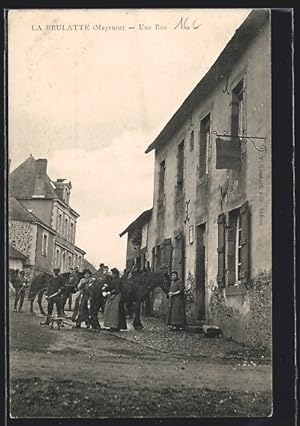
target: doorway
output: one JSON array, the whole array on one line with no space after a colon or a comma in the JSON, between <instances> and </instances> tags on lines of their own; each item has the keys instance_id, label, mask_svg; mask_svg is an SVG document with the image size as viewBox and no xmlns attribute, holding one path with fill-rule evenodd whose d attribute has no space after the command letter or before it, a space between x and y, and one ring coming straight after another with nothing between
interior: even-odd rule
<instances>
[{"instance_id":1,"label":"doorway","mask_svg":"<svg viewBox=\"0 0 300 426\"><path fill-rule=\"evenodd\" d=\"M205 242L206 224L202 224L196 227L196 295L195 312L196 320L200 321L206 319L205 310L205 276L206 278L205 269L205 259L206 251Z\"/></svg>"},{"instance_id":2,"label":"doorway","mask_svg":"<svg viewBox=\"0 0 300 426\"><path fill-rule=\"evenodd\" d=\"M185 243L184 236L182 234L175 236L174 242L173 263L173 267L172 269L178 272L179 277L182 281L184 284L185 280Z\"/></svg>"}]
</instances>

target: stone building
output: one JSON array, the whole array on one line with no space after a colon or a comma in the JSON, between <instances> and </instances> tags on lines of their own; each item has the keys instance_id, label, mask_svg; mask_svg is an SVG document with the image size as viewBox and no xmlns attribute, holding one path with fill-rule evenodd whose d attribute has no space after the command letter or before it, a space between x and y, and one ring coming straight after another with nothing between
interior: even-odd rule
<instances>
[{"instance_id":1,"label":"stone building","mask_svg":"<svg viewBox=\"0 0 300 426\"><path fill-rule=\"evenodd\" d=\"M9 174L9 239L10 245L28 257L27 266L30 270L31 275L41 272L51 273L54 267L60 267L61 272L68 272L71 267L78 266L82 271L85 252L75 245L76 226L79 215L70 205L71 182L65 179L51 180L47 173L47 159L36 160L31 156Z\"/></svg>"},{"instance_id":2,"label":"stone building","mask_svg":"<svg viewBox=\"0 0 300 426\"><path fill-rule=\"evenodd\" d=\"M9 246L9 269L12 270L17 270L21 271L24 270L24 265L27 260L27 257L11 246Z\"/></svg>"},{"instance_id":3,"label":"stone building","mask_svg":"<svg viewBox=\"0 0 300 426\"><path fill-rule=\"evenodd\" d=\"M136 266L138 270L139 269L144 269L145 267L150 265L149 259L148 246L148 229L152 214L152 209L150 209L145 211L129 225L125 230L120 233L120 237L121 237L127 234L126 266L126 269L130 269L132 266Z\"/></svg>"},{"instance_id":4,"label":"stone building","mask_svg":"<svg viewBox=\"0 0 300 426\"><path fill-rule=\"evenodd\" d=\"M254 10L237 30L208 72L197 85L145 152L155 151L155 175L152 219L149 224L147 249L153 270L176 269L185 284L187 316L191 323L207 323L221 327L224 336L255 346L271 346L271 171L271 49L269 12L264 10Z\"/></svg>"}]
</instances>

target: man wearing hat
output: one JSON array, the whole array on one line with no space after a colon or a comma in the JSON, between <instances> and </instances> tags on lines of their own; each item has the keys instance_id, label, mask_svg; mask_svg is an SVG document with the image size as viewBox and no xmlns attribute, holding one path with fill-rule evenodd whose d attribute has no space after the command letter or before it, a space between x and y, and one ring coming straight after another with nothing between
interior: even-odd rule
<instances>
[{"instance_id":1,"label":"man wearing hat","mask_svg":"<svg viewBox=\"0 0 300 426\"><path fill-rule=\"evenodd\" d=\"M15 292L16 290L15 297L14 308L14 312L17 312L17 307L19 302L19 307L18 312L22 312L22 308L25 297L25 290L28 286L27 280L25 277L25 271L20 271L20 273L17 269L16 274L15 283Z\"/></svg>"},{"instance_id":2,"label":"man wearing hat","mask_svg":"<svg viewBox=\"0 0 300 426\"><path fill-rule=\"evenodd\" d=\"M60 271L59 268L53 268L53 276L48 280L48 284L46 292L46 298L48 302L48 309L46 321L39 324L44 325L49 325L53 310L54 304L56 305L57 313L58 317L63 317L62 302L62 292L64 285L63 281L59 274Z\"/></svg>"}]
</instances>

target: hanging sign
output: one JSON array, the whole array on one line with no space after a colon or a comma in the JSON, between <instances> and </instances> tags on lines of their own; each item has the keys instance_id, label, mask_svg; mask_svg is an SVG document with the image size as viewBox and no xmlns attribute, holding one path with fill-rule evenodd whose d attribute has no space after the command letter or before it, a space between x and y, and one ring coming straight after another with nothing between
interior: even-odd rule
<instances>
[{"instance_id":1,"label":"hanging sign","mask_svg":"<svg viewBox=\"0 0 300 426\"><path fill-rule=\"evenodd\" d=\"M237 138L231 138L227 140L217 137L216 142L216 169L239 169L241 164L241 141Z\"/></svg>"}]
</instances>

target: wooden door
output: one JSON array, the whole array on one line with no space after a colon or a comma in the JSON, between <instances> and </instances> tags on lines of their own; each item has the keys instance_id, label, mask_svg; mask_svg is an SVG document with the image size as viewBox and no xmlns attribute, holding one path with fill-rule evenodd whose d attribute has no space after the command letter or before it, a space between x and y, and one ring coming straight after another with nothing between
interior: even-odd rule
<instances>
[{"instance_id":1,"label":"wooden door","mask_svg":"<svg viewBox=\"0 0 300 426\"><path fill-rule=\"evenodd\" d=\"M197 320L205 320L205 275L206 277L205 270L205 224L196 227L196 302L195 306L196 312L195 312Z\"/></svg>"}]
</instances>

